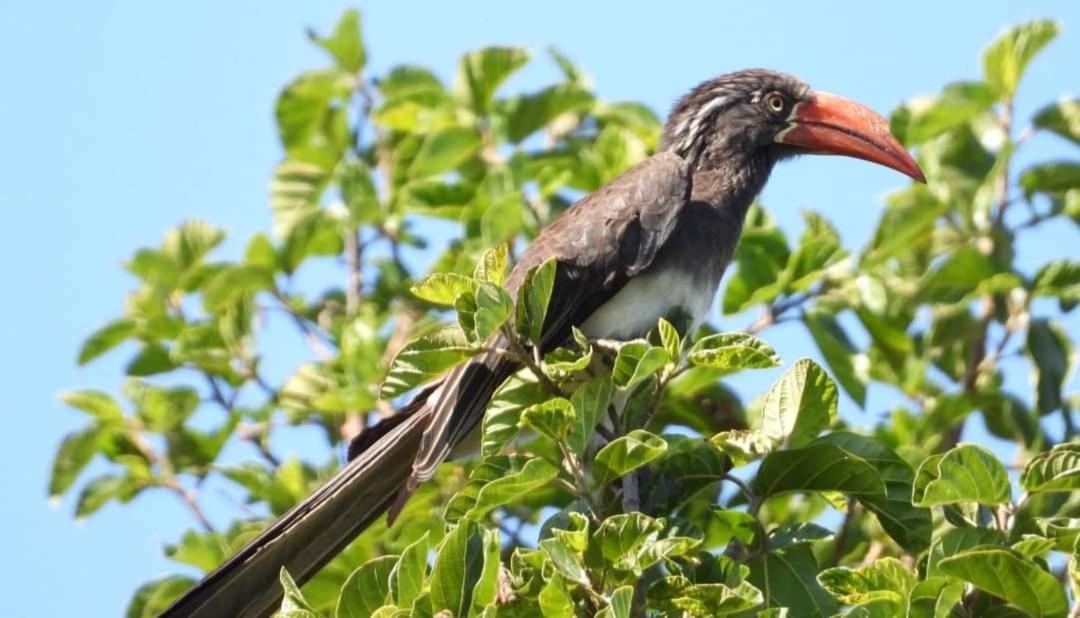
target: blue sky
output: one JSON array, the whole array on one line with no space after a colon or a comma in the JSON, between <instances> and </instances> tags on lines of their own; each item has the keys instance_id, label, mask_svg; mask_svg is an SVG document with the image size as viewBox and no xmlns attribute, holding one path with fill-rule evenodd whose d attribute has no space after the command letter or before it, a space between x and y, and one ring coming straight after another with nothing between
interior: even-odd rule
<instances>
[{"instance_id":1,"label":"blue sky","mask_svg":"<svg viewBox=\"0 0 1080 618\"><path fill-rule=\"evenodd\" d=\"M0 366L7 434L1 454L9 504L0 511L7 552L0 565L7 615L119 615L137 584L172 569L159 549L193 522L172 495L147 494L128 507L109 506L85 523L72 521L72 499L50 508L44 492L51 459L60 438L83 421L56 401L56 392L81 385L115 389L122 381L123 352L85 368L74 367L75 350L84 336L118 313L132 280L119 266L137 246L158 242L167 227L194 216L227 228L235 240L268 227L267 181L280 154L270 110L279 87L298 72L325 62L302 35L305 27L328 30L346 5L335 2L98 2L21 2L0 8L0 71L6 87L0 98L0 181L0 268L5 291L0 306ZM1032 17L1057 17L1066 31L1033 65L1018 101L1018 118L1026 118L1042 103L1080 90L1080 4L1073 2L805 2L523 3L500 2L430 3L400 0L362 6L371 69L377 73L403 61L430 66L449 80L461 51L493 43L525 45L538 52L554 44L589 71L602 98L642 100L663 114L678 95L706 77L742 67L765 66L795 73L819 88L842 93L885 112L910 95L934 92L947 81L980 76L979 51L1004 26ZM849 247L866 242L878 212L881 195L904 182L896 173L849 160L805 158L778 170L762 198L789 231L798 232L801 208L819 208L835 221ZM1037 239L1021 246L1021 264L1033 264L1071 251L1075 256L1076 227L1046 226ZM766 335L788 361L815 352L799 329L784 326ZM866 416L844 401L845 417L866 424L889 407L889 395L872 389ZM1067 146L1049 136L1031 141L1022 161L1068 155ZM534 89L555 74L542 60L509 83L508 88ZM756 394L776 376L748 377L741 391ZM290 444L297 453L324 459L317 442ZM1027 375L1017 374L1008 380L1026 395ZM239 245L230 242L224 252L235 256Z\"/></svg>"}]
</instances>

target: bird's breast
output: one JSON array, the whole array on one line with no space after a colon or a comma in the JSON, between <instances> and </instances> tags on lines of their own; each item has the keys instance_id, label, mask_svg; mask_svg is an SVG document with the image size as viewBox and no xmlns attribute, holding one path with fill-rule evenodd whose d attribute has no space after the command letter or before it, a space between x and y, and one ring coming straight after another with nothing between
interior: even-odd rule
<instances>
[{"instance_id":1,"label":"bird's breast","mask_svg":"<svg viewBox=\"0 0 1080 618\"><path fill-rule=\"evenodd\" d=\"M601 339L627 340L645 336L655 326L661 317L667 318L681 330L693 330L705 319L718 287L718 279L703 277L699 274L672 266L667 268L651 268L630 280L610 299L596 310L581 326L582 331L588 338Z\"/></svg>"}]
</instances>

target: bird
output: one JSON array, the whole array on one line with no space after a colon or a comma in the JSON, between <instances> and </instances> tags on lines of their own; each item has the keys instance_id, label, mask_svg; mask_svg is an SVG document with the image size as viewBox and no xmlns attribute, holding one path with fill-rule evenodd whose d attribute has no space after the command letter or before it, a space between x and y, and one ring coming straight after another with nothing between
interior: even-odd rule
<instances>
[{"instance_id":1,"label":"bird","mask_svg":"<svg viewBox=\"0 0 1080 618\"><path fill-rule=\"evenodd\" d=\"M555 281L538 345L543 353L568 341L575 326L591 339L626 340L644 336L662 316L684 316L691 331L703 322L738 243L745 216L778 162L806 154L843 155L894 169L920 183L926 180L916 161L890 133L888 120L867 107L844 97L813 89L794 76L766 69L750 69L724 74L701 83L676 101L665 123L657 152L571 207L540 232L518 260L504 284L513 298L531 269L551 259L556 261ZM510 355L482 352L423 389L393 415L363 431L350 446L350 460L331 480L282 516L246 546L183 595L162 615L167 617L266 616L281 602L278 572L284 566L301 585L388 510L391 521L418 486L431 478L439 465L477 434L488 403L498 387L520 368ZM509 342L497 337L487 347L504 348Z\"/></svg>"}]
</instances>

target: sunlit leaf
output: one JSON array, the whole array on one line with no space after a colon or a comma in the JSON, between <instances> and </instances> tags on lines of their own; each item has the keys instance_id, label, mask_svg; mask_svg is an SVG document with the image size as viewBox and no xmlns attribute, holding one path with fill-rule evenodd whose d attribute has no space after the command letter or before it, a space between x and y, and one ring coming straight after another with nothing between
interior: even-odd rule
<instances>
[{"instance_id":1,"label":"sunlit leaf","mask_svg":"<svg viewBox=\"0 0 1080 618\"><path fill-rule=\"evenodd\" d=\"M722 370L726 373L744 369L769 368L779 365L780 359L774 350L765 342L751 335L742 333L721 333L700 338L689 351L688 360L693 364Z\"/></svg>"},{"instance_id":2,"label":"sunlit leaf","mask_svg":"<svg viewBox=\"0 0 1080 618\"><path fill-rule=\"evenodd\" d=\"M941 455L934 455L924 460L917 471L914 486L913 503L919 506L928 506L974 502L987 505L1001 504L1009 501L1011 493L1007 470L987 448L971 444L962 444Z\"/></svg>"},{"instance_id":3,"label":"sunlit leaf","mask_svg":"<svg viewBox=\"0 0 1080 618\"><path fill-rule=\"evenodd\" d=\"M1049 451L1041 453L1029 461L1021 477L1021 484L1029 492L1068 492L1080 489L1080 444L1072 443L1058 444Z\"/></svg>"},{"instance_id":4,"label":"sunlit leaf","mask_svg":"<svg viewBox=\"0 0 1080 618\"><path fill-rule=\"evenodd\" d=\"M837 418L838 395L835 385L823 369L810 359L800 359L769 389L761 408L760 431L774 443L799 448L811 441L823 430L835 422Z\"/></svg>"},{"instance_id":5,"label":"sunlit leaf","mask_svg":"<svg viewBox=\"0 0 1080 618\"><path fill-rule=\"evenodd\" d=\"M1053 575L1016 553L1004 548L994 547L977 547L944 559L940 563L940 567L945 573L972 583L977 587L1004 600L1036 617L1049 616L1064 616L1068 610L1064 589Z\"/></svg>"},{"instance_id":6,"label":"sunlit leaf","mask_svg":"<svg viewBox=\"0 0 1080 618\"><path fill-rule=\"evenodd\" d=\"M668 446L662 438L644 430L633 430L629 434L620 437L607 444L596 454L593 464L594 474L598 483L605 484L649 463L664 454Z\"/></svg>"},{"instance_id":7,"label":"sunlit leaf","mask_svg":"<svg viewBox=\"0 0 1080 618\"><path fill-rule=\"evenodd\" d=\"M1003 33L984 51L983 58L984 79L1003 100L1011 99L1029 62L1060 32L1061 28L1058 23L1048 20L1035 20L1015 27Z\"/></svg>"}]
</instances>

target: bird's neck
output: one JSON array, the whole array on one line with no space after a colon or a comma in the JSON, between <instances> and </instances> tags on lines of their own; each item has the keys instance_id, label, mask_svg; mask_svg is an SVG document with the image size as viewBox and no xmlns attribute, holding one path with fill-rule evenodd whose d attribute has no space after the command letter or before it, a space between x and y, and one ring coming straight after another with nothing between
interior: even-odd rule
<instances>
[{"instance_id":1,"label":"bird's neck","mask_svg":"<svg viewBox=\"0 0 1080 618\"><path fill-rule=\"evenodd\" d=\"M724 210L727 218L741 223L746 213L768 179L774 163L767 154L762 153L743 157L731 156L718 160L704 160L693 170L691 201L703 202L717 209Z\"/></svg>"}]
</instances>

